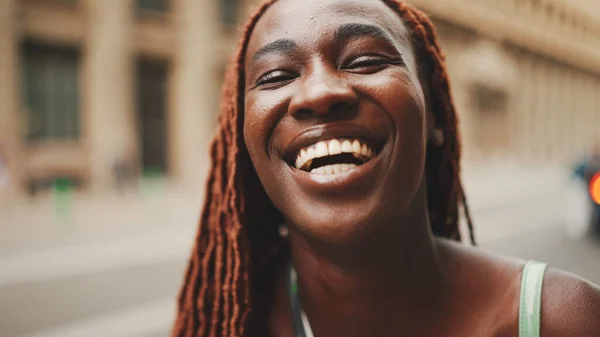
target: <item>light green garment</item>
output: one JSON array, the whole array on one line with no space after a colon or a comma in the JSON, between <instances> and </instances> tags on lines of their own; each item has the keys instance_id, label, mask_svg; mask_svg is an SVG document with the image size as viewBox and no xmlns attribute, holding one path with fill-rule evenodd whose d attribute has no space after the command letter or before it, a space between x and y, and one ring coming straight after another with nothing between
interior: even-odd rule
<instances>
[{"instance_id":1,"label":"light green garment","mask_svg":"<svg viewBox=\"0 0 600 337\"><path fill-rule=\"evenodd\" d=\"M519 317L519 337L540 337L541 325L541 303L543 283L544 276L547 264L532 261L528 261L525 266L522 274L520 298Z\"/></svg>"}]
</instances>

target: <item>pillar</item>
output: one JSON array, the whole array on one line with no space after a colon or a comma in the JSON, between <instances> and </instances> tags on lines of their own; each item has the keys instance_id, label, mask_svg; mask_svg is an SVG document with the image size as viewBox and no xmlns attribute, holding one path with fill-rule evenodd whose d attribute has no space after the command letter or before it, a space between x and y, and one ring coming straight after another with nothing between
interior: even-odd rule
<instances>
[{"instance_id":1,"label":"pillar","mask_svg":"<svg viewBox=\"0 0 600 337\"><path fill-rule=\"evenodd\" d=\"M85 111L84 116L86 135L85 140L90 151L91 186L97 189L105 189L113 183L112 167L116 159L129 153L136 142L135 129L133 78L132 28L134 15L132 11L132 2L128 0L87 0L88 34L84 63L85 79L84 99Z\"/></svg>"},{"instance_id":2,"label":"pillar","mask_svg":"<svg viewBox=\"0 0 600 337\"><path fill-rule=\"evenodd\" d=\"M177 49L172 67L171 81L171 105L169 121L171 160L172 174L181 182L193 188L202 188L205 178L204 173L209 164L208 153L208 145L214 133L218 106L217 102L220 90L218 80L217 45L221 39L219 33L218 13L215 1L177 0L175 4L174 15L174 26L178 27L177 34Z\"/></svg>"},{"instance_id":3,"label":"pillar","mask_svg":"<svg viewBox=\"0 0 600 337\"><path fill-rule=\"evenodd\" d=\"M20 143L20 109L18 72L18 49L16 13L17 0L0 0L0 75L0 120L0 158L2 162L0 168L0 206L5 205L14 200L21 194L21 186L18 165L18 156Z\"/></svg>"}]
</instances>

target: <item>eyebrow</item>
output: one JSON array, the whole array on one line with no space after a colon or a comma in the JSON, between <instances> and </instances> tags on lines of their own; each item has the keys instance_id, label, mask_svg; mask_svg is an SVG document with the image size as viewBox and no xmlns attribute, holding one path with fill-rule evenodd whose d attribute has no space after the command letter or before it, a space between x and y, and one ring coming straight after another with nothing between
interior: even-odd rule
<instances>
[{"instance_id":1,"label":"eyebrow","mask_svg":"<svg viewBox=\"0 0 600 337\"><path fill-rule=\"evenodd\" d=\"M335 40L339 41L367 36L385 40L391 44L393 44L390 36L381 28L373 25L354 23L341 25L336 31L334 37ZM297 45L292 39L280 39L267 44L256 51L251 59L255 62L262 57L270 53L280 53L282 54L291 52L297 50Z\"/></svg>"},{"instance_id":2,"label":"eyebrow","mask_svg":"<svg viewBox=\"0 0 600 337\"><path fill-rule=\"evenodd\" d=\"M269 53L288 53L293 51L297 49L297 46L295 42L289 39L279 39L264 46L257 50L253 55L252 60L255 61Z\"/></svg>"},{"instance_id":3,"label":"eyebrow","mask_svg":"<svg viewBox=\"0 0 600 337\"><path fill-rule=\"evenodd\" d=\"M391 43L391 39L389 35L381 28L373 25L354 23L351 23L342 25L338 28L335 34L335 40L343 40L357 38L365 36L377 38L386 40Z\"/></svg>"}]
</instances>

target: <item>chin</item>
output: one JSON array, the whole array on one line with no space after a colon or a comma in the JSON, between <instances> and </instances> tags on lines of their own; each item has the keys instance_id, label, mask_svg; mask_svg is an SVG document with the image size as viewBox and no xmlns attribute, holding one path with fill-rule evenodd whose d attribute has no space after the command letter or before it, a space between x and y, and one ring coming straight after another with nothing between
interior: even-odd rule
<instances>
[{"instance_id":1,"label":"chin","mask_svg":"<svg viewBox=\"0 0 600 337\"><path fill-rule=\"evenodd\" d=\"M349 204L342 206L337 206L327 205L308 207L309 210L303 212L297 216L289 218L291 223L302 233L314 240L326 243L343 244L357 242L367 237L385 223L382 210L377 209L371 205L366 205L360 206L353 204Z\"/></svg>"}]
</instances>

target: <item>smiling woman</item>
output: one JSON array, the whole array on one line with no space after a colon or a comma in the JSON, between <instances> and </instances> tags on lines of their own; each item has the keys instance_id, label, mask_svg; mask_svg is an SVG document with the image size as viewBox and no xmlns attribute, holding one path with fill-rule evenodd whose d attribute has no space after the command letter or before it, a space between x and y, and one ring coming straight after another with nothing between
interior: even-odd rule
<instances>
[{"instance_id":1,"label":"smiling woman","mask_svg":"<svg viewBox=\"0 0 600 337\"><path fill-rule=\"evenodd\" d=\"M457 121L444 61L431 22L423 13L395 0L277 0L265 2L248 22L236 57L228 69L223 93L220 127L211 147L213 163L198 235L179 300L178 316L172 336L496 336L595 336L600 334L600 294L590 283L539 264L499 258L459 244L459 205L463 205L473 244L474 236L460 181L460 150Z\"/></svg>"}]
</instances>

